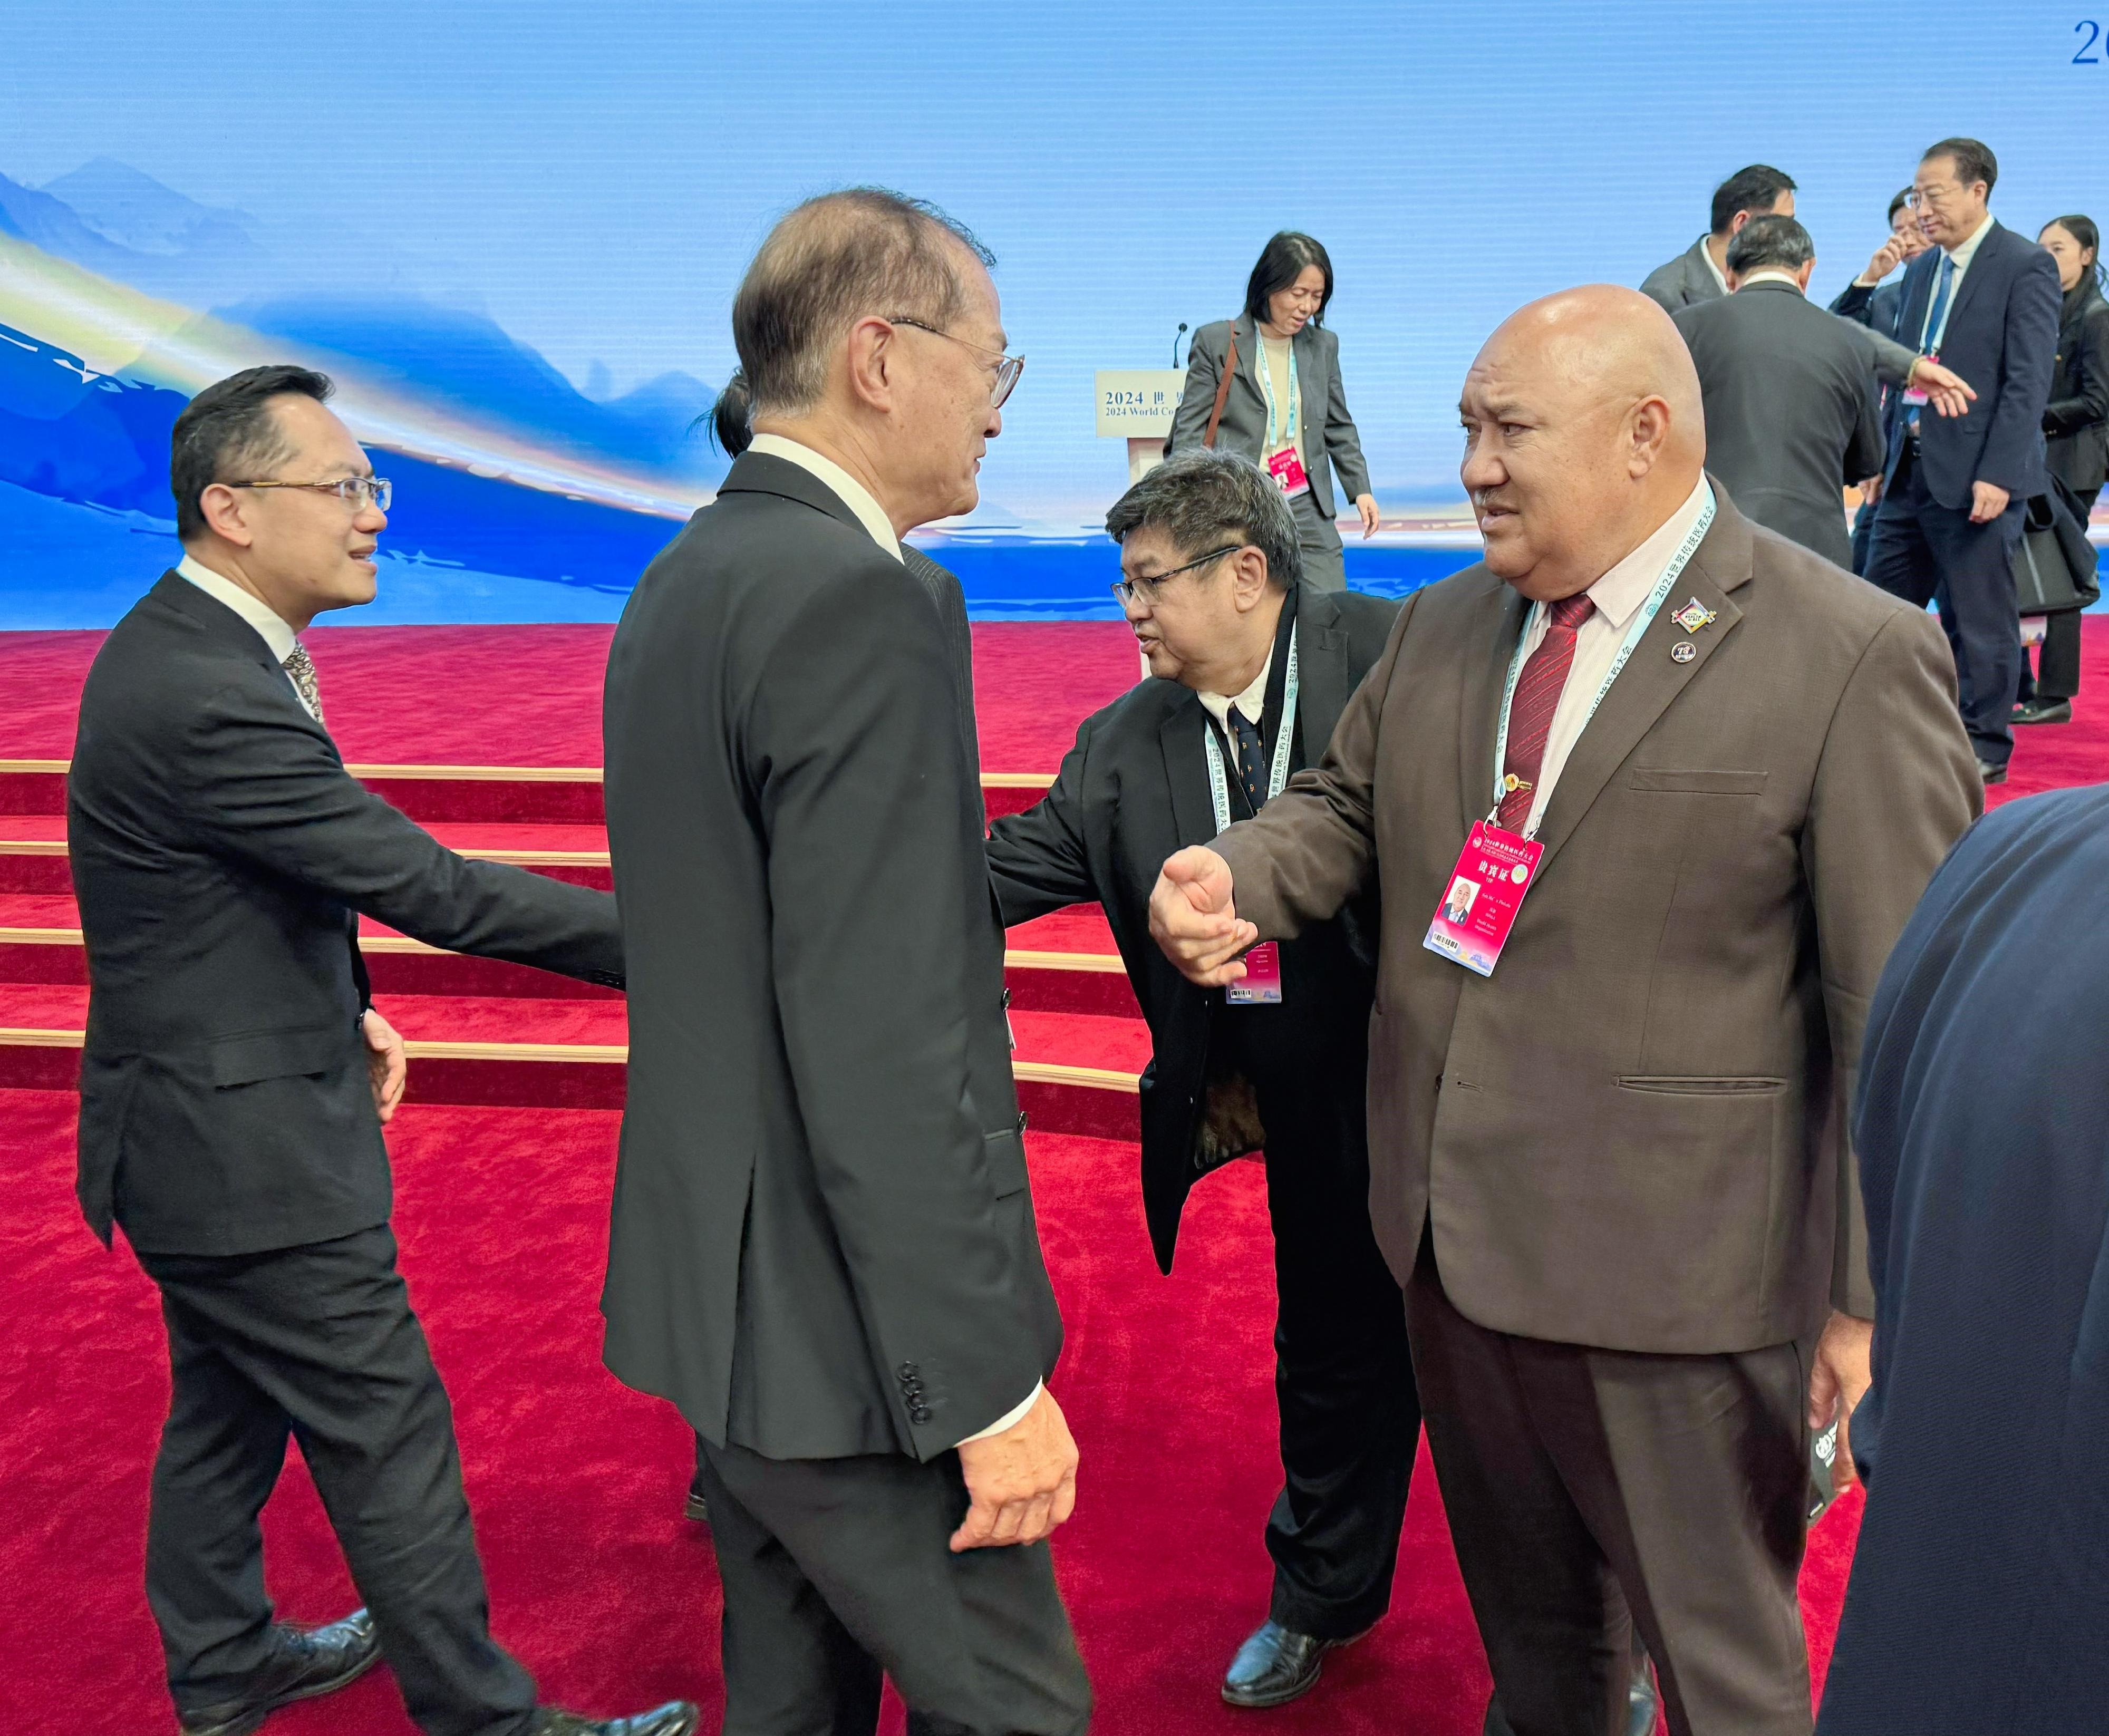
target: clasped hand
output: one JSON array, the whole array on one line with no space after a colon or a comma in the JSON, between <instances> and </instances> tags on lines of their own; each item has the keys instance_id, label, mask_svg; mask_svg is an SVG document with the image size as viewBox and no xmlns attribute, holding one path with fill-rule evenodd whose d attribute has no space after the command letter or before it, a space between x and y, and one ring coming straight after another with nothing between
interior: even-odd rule
<instances>
[{"instance_id":1,"label":"clasped hand","mask_svg":"<svg viewBox=\"0 0 2109 1736\"><path fill-rule=\"evenodd\" d=\"M1232 899L1232 874L1226 861L1207 846L1189 846L1173 854L1163 865L1149 900L1150 932L1167 956L1191 981L1202 986L1216 987L1241 979L1247 973L1238 957L1258 940L1257 927L1237 918Z\"/></svg>"}]
</instances>

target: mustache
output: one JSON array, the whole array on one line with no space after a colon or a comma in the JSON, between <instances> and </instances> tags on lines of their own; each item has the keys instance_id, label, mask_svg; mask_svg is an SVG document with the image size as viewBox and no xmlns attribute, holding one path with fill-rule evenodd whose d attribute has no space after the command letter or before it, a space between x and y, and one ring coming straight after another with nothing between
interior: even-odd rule
<instances>
[{"instance_id":1,"label":"mustache","mask_svg":"<svg viewBox=\"0 0 2109 1736\"><path fill-rule=\"evenodd\" d=\"M1476 512L1484 512L1493 510L1512 510L1511 507L1498 495L1497 491L1488 489L1471 490L1470 501Z\"/></svg>"}]
</instances>

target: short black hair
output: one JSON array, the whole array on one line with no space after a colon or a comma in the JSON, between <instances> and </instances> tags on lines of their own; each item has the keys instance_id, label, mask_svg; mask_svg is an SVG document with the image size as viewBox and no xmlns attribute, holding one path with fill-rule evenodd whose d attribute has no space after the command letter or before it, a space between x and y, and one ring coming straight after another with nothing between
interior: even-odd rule
<instances>
[{"instance_id":1,"label":"short black hair","mask_svg":"<svg viewBox=\"0 0 2109 1736\"><path fill-rule=\"evenodd\" d=\"M1990 148L1978 140L1955 136L1936 142L1922 154L1922 163L1944 156L1953 160L1958 182L1965 189L1979 182L1984 183L1988 196L1997 183L1998 163Z\"/></svg>"},{"instance_id":2,"label":"short black hair","mask_svg":"<svg viewBox=\"0 0 2109 1736\"><path fill-rule=\"evenodd\" d=\"M1249 277L1244 310L1256 323L1267 318L1270 296L1292 286L1305 268L1316 265L1322 273L1324 286L1320 307L1310 323L1320 324L1334 290L1334 273L1325 248L1313 237L1300 232L1278 232L1266 244Z\"/></svg>"},{"instance_id":3,"label":"short black hair","mask_svg":"<svg viewBox=\"0 0 2109 1736\"><path fill-rule=\"evenodd\" d=\"M1797 190L1795 183L1782 171L1765 165L1752 165L1738 171L1718 185L1712 196L1710 212L1711 232L1717 236L1727 233L1737 212L1769 214L1782 194Z\"/></svg>"},{"instance_id":4,"label":"short black hair","mask_svg":"<svg viewBox=\"0 0 2109 1736\"><path fill-rule=\"evenodd\" d=\"M187 542L208 529L199 503L204 489L215 483L236 479L251 480L291 455L291 450L271 412L272 399L292 394L326 403L335 389L327 375L295 364L270 364L249 368L211 385L194 396L174 422L171 439L170 485L176 504L178 538Z\"/></svg>"},{"instance_id":5,"label":"short black hair","mask_svg":"<svg viewBox=\"0 0 2109 1736\"><path fill-rule=\"evenodd\" d=\"M1166 532L1185 558L1197 558L1229 541L1259 547L1266 558L1270 586L1285 591L1301 579L1300 541L1294 514L1276 480L1249 459L1212 449L1180 454L1149 471L1115 503L1105 519L1106 532L1118 543L1139 528L1158 528Z\"/></svg>"},{"instance_id":6,"label":"short black hair","mask_svg":"<svg viewBox=\"0 0 2109 1736\"><path fill-rule=\"evenodd\" d=\"M1894 227L1894 220L1898 210L1912 205L1916 188L1908 187L1896 193L1890 201L1885 212L1885 220Z\"/></svg>"},{"instance_id":7,"label":"short black hair","mask_svg":"<svg viewBox=\"0 0 2109 1736\"><path fill-rule=\"evenodd\" d=\"M1726 257L1727 270L1740 276L1764 268L1777 268L1796 273L1815 257L1813 241L1806 228L1795 218L1776 214L1752 217L1729 242Z\"/></svg>"}]
</instances>

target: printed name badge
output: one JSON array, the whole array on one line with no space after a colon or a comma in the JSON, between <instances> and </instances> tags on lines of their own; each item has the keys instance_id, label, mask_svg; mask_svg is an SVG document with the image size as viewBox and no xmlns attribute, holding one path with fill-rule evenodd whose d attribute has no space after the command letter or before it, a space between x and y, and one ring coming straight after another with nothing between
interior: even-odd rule
<instances>
[{"instance_id":1,"label":"printed name badge","mask_svg":"<svg viewBox=\"0 0 2109 1736\"><path fill-rule=\"evenodd\" d=\"M1490 976L1508 938L1544 850L1544 845L1497 827L1484 820L1474 824L1429 927L1423 945L1483 976Z\"/></svg>"},{"instance_id":2,"label":"printed name badge","mask_svg":"<svg viewBox=\"0 0 2109 1736\"><path fill-rule=\"evenodd\" d=\"M1266 467L1285 496L1292 498L1308 492L1312 486L1305 467L1294 447L1285 447L1268 458Z\"/></svg>"},{"instance_id":3,"label":"printed name badge","mask_svg":"<svg viewBox=\"0 0 2109 1736\"><path fill-rule=\"evenodd\" d=\"M1232 1004L1276 1004L1283 1000L1281 970L1278 944L1271 940L1254 945L1242 958L1248 974L1242 979L1226 985L1226 1001Z\"/></svg>"}]
</instances>

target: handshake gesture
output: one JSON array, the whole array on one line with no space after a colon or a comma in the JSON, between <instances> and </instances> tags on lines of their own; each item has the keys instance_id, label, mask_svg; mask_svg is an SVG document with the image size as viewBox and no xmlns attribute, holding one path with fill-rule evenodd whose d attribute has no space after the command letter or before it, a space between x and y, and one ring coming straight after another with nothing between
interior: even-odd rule
<instances>
[{"instance_id":1,"label":"handshake gesture","mask_svg":"<svg viewBox=\"0 0 2109 1736\"><path fill-rule=\"evenodd\" d=\"M1236 917L1232 896L1232 877L1228 863L1207 846L1190 846L1180 850L1165 861L1149 900L1149 930L1165 954L1191 981L1206 987L1221 986L1245 976L1246 968L1238 958L1259 939L1256 926Z\"/></svg>"}]
</instances>

